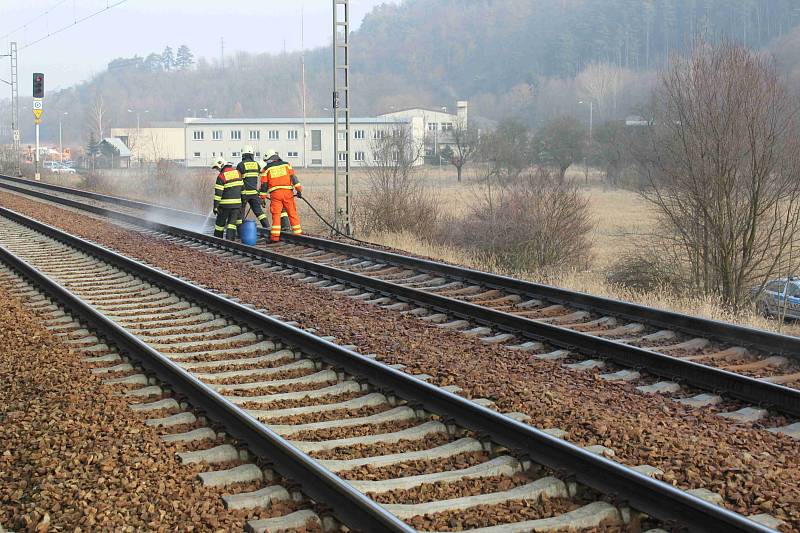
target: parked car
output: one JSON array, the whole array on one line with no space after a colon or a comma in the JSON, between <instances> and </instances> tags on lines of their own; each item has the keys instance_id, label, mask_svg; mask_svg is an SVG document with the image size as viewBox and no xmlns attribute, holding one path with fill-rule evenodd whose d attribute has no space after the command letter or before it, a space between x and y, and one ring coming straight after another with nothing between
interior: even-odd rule
<instances>
[{"instance_id":1,"label":"parked car","mask_svg":"<svg viewBox=\"0 0 800 533\"><path fill-rule=\"evenodd\" d=\"M73 168L67 166L60 163L56 163L50 170L54 173L61 174L76 174L76 170Z\"/></svg>"},{"instance_id":2,"label":"parked car","mask_svg":"<svg viewBox=\"0 0 800 533\"><path fill-rule=\"evenodd\" d=\"M752 289L755 296L755 303L757 311L761 314L768 317L775 316L796 319L800 319L800 277L795 276L793 277L776 279L768 282L764 287L763 291L757 294L757 289Z\"/></svg>"}]
</instances>

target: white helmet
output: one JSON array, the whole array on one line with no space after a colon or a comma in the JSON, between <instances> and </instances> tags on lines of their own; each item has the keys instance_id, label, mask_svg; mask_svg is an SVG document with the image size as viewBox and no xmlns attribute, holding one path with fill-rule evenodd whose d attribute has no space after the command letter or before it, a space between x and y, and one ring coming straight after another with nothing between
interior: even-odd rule
<instances>
[{"instance_id":1,"label":"white helmet","mask_svg":"<svg viewBox=\"0 0 800 533\"><path fill-rule=\"evenodd\" d=\"M243 155L248 154L252 156L254 154L254 150L253 146L249 145L246 145L241 148L241 154Z\"/></svg>"},{"instance_id":2,"label":"white helmet","mask_svg":"<svg viewBox=\"0 0 800 533\"><path fill-rule=\"evenodd\" d=\"M212 163L211 167L212 169L216 169L221 170L225 165L226 161L222 158L218 158Z\"/></svg>"},{"instance_id":3,"label":"white helmet","mask_svg":"<svg viewBox=\"0 0 800 533\"><path fill-rule=\"evenodd\" d=\"M278 152L274 148L270 148L265 151L263 160L266 161L278 156Z\"/></svg>"}]
</instances>

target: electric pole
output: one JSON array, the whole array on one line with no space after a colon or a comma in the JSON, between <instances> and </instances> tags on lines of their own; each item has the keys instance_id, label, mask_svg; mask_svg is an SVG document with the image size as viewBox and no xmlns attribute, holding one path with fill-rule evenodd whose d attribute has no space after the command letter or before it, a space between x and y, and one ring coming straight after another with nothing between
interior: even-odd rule
<instances>
[{"instance_id":1,"label":"electric pole","mask_svg":"<svg viewBox=\"0 0 800 533\"><path fill-rule=\"evenodd\" d=\"M334 134L334 225L337 229L347 235L351 235L350 214L350 189L349 185L351 156L349 75L349 0L333 0L333 94ZM339 181L340 175L344 180L344 205L340 207L340 194Z\"/></svg>"},{"instance_id":2,"label":"electric pole","mask_svg":"<svg viewBox=\"0 0 800 533\"><path fill-rule=\"evenodd\" d=\"M302 104L303 126L303 147L302 164L303 168L307 168L306 154L307 138L308 134L307 129L306 91L305 66L305 62L304 58L305 54L304 43L304 7L301 5L301 82Z\"/></svg>"},{"instance_id":3,"label":"electric pole","mask_svg":"<svg viewBox=\"0 0 800 533\"><path fill-rule=\"evenodd\" d=\"M13 157L16 175L21 176L20 130L19 127L19 105L18 82L18 67L17 42L10 42L10 49L9 54L0 55L0 57L10 57L10 81L0 80L11 86L11 130L13 141Z\"/></svg>"}]
</instances>

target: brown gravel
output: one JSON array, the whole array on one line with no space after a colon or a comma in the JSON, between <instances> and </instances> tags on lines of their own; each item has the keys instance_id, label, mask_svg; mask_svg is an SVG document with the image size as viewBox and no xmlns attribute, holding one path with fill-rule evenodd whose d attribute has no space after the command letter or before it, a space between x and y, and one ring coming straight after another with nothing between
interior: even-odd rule
<instances>
[{"instance_id":1,"label":"brown gravel","mask_svg":"<svg viewBox=\"0 0 800 533\"><path fill-rule=\"evenodd\" d=\"M299 431L288 436L288 440L317 441L331 440L361 436L380 434L400 431L419 424L419 420L406 420L404 421L397 421L378 424L371 424L347 427L336 427L324 429Z\"/></svg>"},{"instance_id":2,"label":"brown gravel","mask_svg":"<svg viewBox=\"0 0 800 533\"><path fill-rule=\"evenodd\" d=\"M358 391L354 391L346 393L313 398L307 397L304 398L273 401L267 403L255 402L248 402L240 406L246 409L281 409L310 406L312 405L317 406L343 402L362 396L365 393Z\"/></svg>"},{"instance_id":3,"label":"brown gravel","mask_svg":"<svg viewBox=\"0 0 800 533\"><path fill-rule=\"evenodd\" d=\"M385 403L381 405L366 407L359 409L352 410L342 409L327 411L311 412L300 415L293 415L281 417L264 417L260 419L276 425L292 425L312 423L370 416L376 414L392 409L391 405Z\"/></svg>"},{"instance_id":4,"label":"brown gravel","mask_svg":"<svg viewBox=\"0 0 800 533\"><path fill-rule=\"evenodd\" d=\"M194 478L192 470L181 465L175 455L179 448L161 443L155 430L144 425L139 416L132 413L122 399L114 396L112 388L103 386L78 360L83 354L68 351L37 320L0 286L0 328L3 332L3 341L0 345L0 525L18 531L186 531L192 529L206 531L241 531L247 519L280 515L297 509L296 505L278 505L269 511L254 513L226 511L220 496L225 491L205 488Z\"/></svg>"},{"instance_id":5,"label":"brown gravel","mask_svg":"<svg viewBox=\"0 0 800 533\"><path fill-rule=\"evenodd\" d=\"M220 385L258 382L267 380L272 381L298 378L313 374L319 371L309 368L299 368L297 369L284 371L267 375L245 375L234 377L221 378L210 374L205 380L216 385Z\"/></svg>"},{"instance_id":6,"label":"brown gravel","mask_svg":"<svg viewBox=\"0 0 800 533\"><path fill-rule=\"evenodd\" d=\"M576 509L583 505L572 500L558 499L544 499L538 502L524 501L512 501L498 505L485 505L454 512L447 512L415 517L405 521L410 525L417 529L428 531L462 531L467 529L494 526L499 523L532 520L556 516Z\"/></svg>"},{"instance_id":7,"label":"brown gravel","mask_svg":"<svg viewBox=\"0 0 800 533\"><path fill-rule=\"evenodd\" d=\"M239 390L223 390L225 395L244 397L261 396L282 393L302 391L310 390L314 390L330 386L336 383L332 381L324 381L319 383L301 384L288 385Z\"/></svg>"},{"instance_id":8,"label":"brown gravel","mask_svg":"<svg viewBox=\"0 0 800 533\"><path fill-rule=\"evenodd\" d=\"M445 434L434 434L418 440L401 440L396 443L368 445L358 445L350 447L340 447L325 451L313 452L310 455L315 458L320 459L350 459L380 455L386 455L404 452L417 451L443 445L453 440Z\"/></svg>"},{"instance_id":9,"label":"brown gravel","mask_svg":"<svg viewBox=\"0 0 800 533\"><path fill-rule=\"evenodd\" d=\"M665 471L664 480L685 489L701 487L721 493L729 509L746 514L769 512L789 522L793 530L800 531L800 442L764 431L755 425L737 426L711 413L690 410L666 397L638 394L634 384L604 382L590 372L573 372L553 362L533 360L528 355L481 343L454 332L448 332L406 316L378 308L262 270L106 224L98 224L96 219L2 192L0 204L104 245L240 299L244 303L253 303L298 321L303 327L314 327L320 335L335 335L340 343L357 345L362 353L377 353L385 363L405 363L407 372L423 372L433 375L432 384L461 386L470 397L492 397L501 411L520 411L528 413L538 427L558 427L568 432L571 442L582 445L600 444L613 448L619 461L629 465L650 464ZM260 279L259 291L253 291L251 279Z\"/></svg>"},{"instance_id":10,"label":"brown gravel","mask_svg":"<svg viewBox=\"0 0 800 533\"><path fill-rule=\"evenodd\" d=\"M367 493L372 498L379 503L394 504L409 504L472 496L492 492L506 491L533 481L526 473L518 473L511 476L495 476L461 480L449 483L441 482L426 484L410 489L397 490L380 493Z\"/></svg>"}]
</instances>

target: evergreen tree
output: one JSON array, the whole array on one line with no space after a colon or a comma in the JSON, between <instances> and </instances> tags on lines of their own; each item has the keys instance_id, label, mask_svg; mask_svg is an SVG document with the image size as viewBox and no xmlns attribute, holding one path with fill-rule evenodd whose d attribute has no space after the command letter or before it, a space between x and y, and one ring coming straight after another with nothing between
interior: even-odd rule
<instances>
[{"instance_id":1,"label":"evergreen tree","mask_svg":"<svg viewBox=\"0 0 800 533\"><path fill-rule=\"evenodd\" d=\"M163 70L167 71L171 71L176 65L173 51L171 47L167 46L161 55L161 61Z\"/></svg>"},{"instance_id":2,"label":"evergreen tree","mask_svg":"<svg viewBox=\"0 0 800 533\"><path fill-rule=\"evenodd\" d=\"M182 45L178 48L176 56L175 65L179 70L189 70L194 63L194 57L192 53L187 45Z\"/></svg>"},{"instance_id":3,"label":"evergreen tree","mask_svg":"<svg viewBox=\"0 0 800 533\"><path fill-rule=\"evenodd\" d=\"M144 63L144 67L147 72L158 72L163 70L163 65L161 56L155 53L151 53L145 58Z\"/></svg>"}]
</instances>

